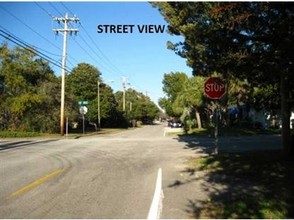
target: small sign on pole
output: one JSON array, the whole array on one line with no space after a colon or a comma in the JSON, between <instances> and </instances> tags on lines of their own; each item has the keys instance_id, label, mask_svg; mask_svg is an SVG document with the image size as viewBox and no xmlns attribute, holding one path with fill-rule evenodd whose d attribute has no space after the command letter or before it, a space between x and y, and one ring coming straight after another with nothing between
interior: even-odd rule
<instances>
[{"instance_id":1,"label":"small sign on pole","mask_svg":"<svg viewBox=\"0 0 294 220\"><path fill-rule=\"evenodd\" d=\"M79 109L81 115L82 113L83 119L83 134L85 134L85 114L87 113L88 109L86 106L81 106Z\"/></svg>"},{"instance_id":2,"label":"small sign on pole","mask_svg":"<svg viewBox=\"0 0 294 220\"><path fill-rule=\"evenodd\" d=\"M204 92L207 97L211 99L218 100L216 99L221 99L226 93L226 85L222 79L218 77L211 77L205 82L204 87Z\"/></svg>"},{"instance_id":3,"label":"small sign on pole","mask_svg":"<svg viewBox=\"0 0 294 220\"><path fill-rule=\"evenodd\" d=\"M77 103L81 106L84 106L88 104L88 101L82 100Z\"/></svg>"},{"instance_id":4,"label":"small sign on pole","mask_svg":"<svg viewBox=\"0 0 294 220\"><path fill-rule=\"evenodd\" d=\"M80 114L82 114L83 115L87 113L88 109L86 106L82 106L79 108Z\"/></svg>"}]
</instances>

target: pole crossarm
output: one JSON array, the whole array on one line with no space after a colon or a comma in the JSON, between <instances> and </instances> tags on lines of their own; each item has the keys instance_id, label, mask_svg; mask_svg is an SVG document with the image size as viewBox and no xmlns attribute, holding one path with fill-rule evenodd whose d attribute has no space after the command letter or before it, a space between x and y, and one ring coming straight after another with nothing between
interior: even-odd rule
<instances>
[{"instance_id":1,"label":"pole crossarm","mask_svg":"<svg viewBox=\"0 0 294 220\"><path fill-rule=\"evenodd\" d=\"M65 32L66 31L70 33L77 33L78 31L78 29L66 29L68 30L62 29L54 29L52 30L56 33L61 32Z\"/></svg>"}]
</instances>

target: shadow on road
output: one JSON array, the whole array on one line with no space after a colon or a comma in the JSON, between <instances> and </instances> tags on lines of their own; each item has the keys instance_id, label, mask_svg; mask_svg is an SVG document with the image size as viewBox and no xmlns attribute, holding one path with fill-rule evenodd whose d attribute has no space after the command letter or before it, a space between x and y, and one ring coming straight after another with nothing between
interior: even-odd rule
<instances>
[{"instance_id":1,"label":"shadow on road","mask_svg":"<svg viewBox=\"0 0 294 220\"><path fill-rule=\"evenodd\" d=\"M18 141L0 142L0 151L6 150L9 149L21 147L29 145L33 145L42 143L46 143L56 141L60 139L52 139L48 140L44 140L38 141L32 140Z\"/></svg>"},{"instance_id":2,"label":"shadow on road","mask_svg":"<svg viewBox=\"0 0 294 220\"><path fill-rule=\"evenodd\" d=\"M215 146L213 138L201 138L185 136L179 136L177 141L186 143L184 149L195 151L195 157L190 158L180 176L184 176L186 178L172 180L169 186L170 188L179 189L184 185L192 183L191 194L196 196L187 199L185 211L194 218L280 218L294 218L294 189L293 185L294 177L294 162L285 161L279 146L279 138L270 136L266 137L254 137L246 139L234 138L227 140L224 139L220 142L218 155L213 154ZM265 146L256 146L261 144Z\"/></svg>"}]
</instances>

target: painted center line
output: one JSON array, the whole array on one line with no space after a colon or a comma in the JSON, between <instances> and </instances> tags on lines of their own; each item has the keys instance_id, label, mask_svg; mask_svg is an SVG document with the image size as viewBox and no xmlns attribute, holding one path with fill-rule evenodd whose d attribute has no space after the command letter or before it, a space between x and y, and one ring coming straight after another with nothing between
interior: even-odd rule
<instances>
[{"instance_id":1,"label":"painted center line","mask_svg":"<svg viewBox=\"0 0 294 220\"><path fill-rule=\"evenodd\" d=\"M6 199L12 199L12 198L20 195L34 188L51 179L56 176L60 175L64 170L65 169L58 169L53 172L46 175L40 178L29 184L18 190L6 197Z\"/></svg>"}]
</instances>

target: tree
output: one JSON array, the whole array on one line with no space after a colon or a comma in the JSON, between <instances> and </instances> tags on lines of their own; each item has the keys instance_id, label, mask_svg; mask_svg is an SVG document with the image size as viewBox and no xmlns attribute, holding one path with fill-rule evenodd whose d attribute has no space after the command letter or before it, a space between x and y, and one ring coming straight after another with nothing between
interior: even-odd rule
<instances>
[{"instance_id":1,"label":"tree","mask_svg":"<svg viewBox=\"0 0 294 220\"><path fill-rule=\"evenodd\" d=\"M88 112L86 116L90 121L95 122L97 121L97 83L99 79L101 81L100 77L101 73L97 68L89 64L85 63L78 63L77 67L73 68L70 74L66 77L67 82L67 86L66 90L68 95L72 95L75 103L74 108L77 113L78 111L78 101L88 101Z\"/></svg>"},{"instance_id":2,"label":"tree","mask_svg":"<svg viewBox=\"0 0 294 220\"><path fill-rule=\"evenodd\" d=\"M195 112L195 117L197 121L198 128L202 128L202 124L199 110L203 105L203 87L205 78L199 76L197 77L193 77L189 78L185 73L176 72L176 73L172 72L164 75L163 84L163 90L167 97L160 99L160 103L161 107L165 109L168 114L172 116L178 116L182 115L181 118L183 122L187 117L189 118L191 112Z\"/></svg>"},{"instance_id":3,"label":"tree","mask_svg":"<svg viewBox=\"0 0 294 220\"><path fill-rule=\"evenodd\" d=\"M280 95L283 126L282 131L283 141L283 145L285 156L289 156L294 151L291 147L290 130L290 111L293 107L293 101L289 101L289 97L293 97L293 74L289 74L293 71L293 53L294 45L292 41L294 33L293 29L294 25L294 3L270 2L223 3L193 2L186 3L178 2L160 2L152 4L160 9L159 10L169 24L169 29L170 33L184 36L184 41L175 44L169 43L167 46L181 56L187 59L187 64L193 68L193 74L208 76L214 71L222 73L225 78L230 78L230 76L234 76L242 80L247 79L252 86L261 87L269 84L280 89Z\"/></svg>"},{"instance_id":4,"label":"tree","mask_svg":"<svg viewBox=\"0 0 294 220\"><path fill-rule=\"evenodd\" d=\"M164 92L172 102L175 100L179 92L182 91L185 83L188 79L188 77L185 73L181 72L172 72L168 74L164 74L164 77L162 82L163 86L163 90Z\"/></svg>"},{"instance_id":5,"label":"tree","mask_svg":"<svg viewBox=\"0 0 294 220\"><path fill-rule=\"evenodd\" d=\"M99 80L100 100L100 110L101 124L102 126L113 127L121 126L120 123L124 124L124 120L122 119L122 115L117 109L118 105L116 101L114 96L113 91L110 86L106 85L101 78L101 74L99 70L95 67L89 64L85 63L79 63L72 71L67 78L68 90L68 94L73 94L75 102L75 108L78 112L78 102L82 100L88 101L88 111L86 115L87 119L93 123L97 124L96 123L98 120L98 82Z\"/></svg>"},{"instance_id":6,"label":"tree","mask_svg":"<svg viewBox=\"0 0 294 220\"><path fill-rule=\"evenodd\" d=\"M142 93L136 91L136 90L129 88L126 92L126 108L125 115L129 120L133 120L145 122L151 121L158 117L159 111L158 107L152 102L150 98ZM123 91L119 91L115 94L116 98L116 99L119 104L119 109L122 109L123 95Z\"/></svg>"},{"instance_id":7,"label":"tree","mask_svg":"<svg viewBox=\"0 0 294 220\"><path fill-rule=\"evenodd\" d=\"M166 99L161 99L160 102L161 107L166 110L167 114L171 116L178 116L182 113L176 112L174 111L173 104L177 97L180 92L182 91L185 84L188 80L188 76L185 73L181 72L170 72L172 73L165 74L162 82L163 86L163 90L167 97Z\"/></svg>"},{"instance_id":8,"label":"tree","mask_svg":"<svg viewBox=\"0 0 294 220\"><path fill-rule=\"evenodd\" d=\"M159 106L163 109L164 109L166 114L170 116L174 115L172 104L171 100L170 100L166 97L162 97L164 98L160 98L159 101Z\"/></svg>"},{"instance_id":9,"label":"tree","mask_svg":"<svg viewBox=\"0 0 294 220\"><path fill-rule=\"evenodd\" d=\"M181 91L179 91L177 97L174 102L174 111L182 114L183 113L194 111L195 112L195 116L197 123L198 128L202 128L202 124L200 114L199 108L203 106L203 86L205 81L205 77L191 77L185 82L183 87Z\"/></svg>"},{"instance_id":10,"label":"tree","mask_svg":"<svg viewBox=\"0 0 294 220\"><path fill-rule=\"evenodd\" d=\"M48 63L37 57L35 52L30 49L25 49L17 47L10 49L7 44L2 44L0 48L0 82L1 88L0 119L2 125L2 129L28 131L40 131L44 132L50 130L54 130L55 125L49 126L49 125L44 129L45 122L39 118L40 117L49 119L51 115L45 114L43 113L55 108L55 102L51 106L43 107L46 101L45 96L47 94L42 93L40 88L44 85L50 83L56 83L56 78Z\"/></svg>"},{"instance_id":11,"label":"tree","mask_svg":"<svg viewBox=\"0 0 294 220\"><path fill-rule=\"evenodd\" d=\"M97 84L98 80L102 81L100 77L101 75L100 71L95 67L89 64L85 63L80 63L76 66L78 67L73 68L71 72L67 77L67 82L68 92L74 94L76 98L77 101L82 100L93 100L97 98Z\"/></svg>"}]
</instances>

